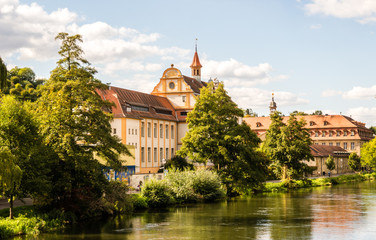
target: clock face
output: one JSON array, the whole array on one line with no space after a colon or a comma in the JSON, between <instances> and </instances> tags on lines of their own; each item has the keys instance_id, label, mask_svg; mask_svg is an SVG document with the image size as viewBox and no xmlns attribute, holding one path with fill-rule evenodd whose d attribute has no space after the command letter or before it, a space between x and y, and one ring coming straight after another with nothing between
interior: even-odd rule
<instances>
[{"instance_id":1,"label":"clock face","mask_svg":"<svg viewBox=\"0 0 376 240\"><path fill-rule=\"evenodd\" d=\"M170 82L169 84L169 88L172 89L176 88L175 87L175 86L174 82Z\"/></svg>"}]
</instances>

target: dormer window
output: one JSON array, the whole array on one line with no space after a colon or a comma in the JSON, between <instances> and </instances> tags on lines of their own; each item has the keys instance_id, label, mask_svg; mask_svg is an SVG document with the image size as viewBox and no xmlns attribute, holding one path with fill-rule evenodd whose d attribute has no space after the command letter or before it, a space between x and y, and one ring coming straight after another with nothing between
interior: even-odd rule
<instances>
[{"instance_id":1,"label":"dormer window","mask_svg":"<svg viewBox=\"0 0 376 240\"><path fill-rule=\"evenodd\" d=\"M347 131L344 131L344 134L342 135L347 136Z\"/></svg>"},{"instance_id":2,"label":"dormer window","mask_svg":"<svg viewBox=\"0 0 376 240\"><path fill-rule=\"evenodd\" d=\"M261 127L263 125L259 122L257 122L256 125L256 127Z\"/></svg>"},{"instance_id":3,"label":"dormer window","mask_svg":"<svg viewBox=\"0 0 376 240\"><path fill-rule=\"evenodd\" d=\"M328 125L329 123L330 122L324 121L324 126Z\"/></svg>"},{"instance_id":4,"label":"dormer window","mask_svg":"<svg viewBox=\"0 0 376 240\"><path fill-rule=\"evenodd\" d=\"M312 121L310 121L310 126L312 126L316 124Z\"/></svg>"},{"instance_id":5,"label":"dormer window","mask_svg":"<svg viewBox=\"0 0 376 240\"><path fill-rule=\"evenodd\" d=\"M354 136L355 135L355 131L353 130L351 130L351 136Z\"/></svg>"},{"instance_id":6,"label":"dormer window","mask_svg":"<svg viewBox=\"0 0 376 240\"><path fill-rule=\"evenodd\" d=\"M182 96L182 102L186 102L186 96L184 96L186 95Z\"/></svg>"}]
</instances>

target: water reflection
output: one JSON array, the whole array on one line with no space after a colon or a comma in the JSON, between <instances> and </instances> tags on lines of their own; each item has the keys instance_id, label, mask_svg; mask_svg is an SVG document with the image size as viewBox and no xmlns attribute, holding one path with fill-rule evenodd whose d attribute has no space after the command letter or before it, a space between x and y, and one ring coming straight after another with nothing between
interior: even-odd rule
<instances>
[{"instance_id":1,"label":"water reflection","mask_svg":"<svg viewBox=\"0 0 376 240\"><path fill-rule=\"evenodd\" d=\"M127 216L119 216L104 222L99 221L86 224L54 234L46 234L39 237L39 239L183 239L271 239L275 240L282 239L372 239L376 238L376 233L373 226L376 221L376 196L375 183L353 184L304 190L292 193L276 194L264 194L253 197L236 199L212 204L200 204L155 211L149 211L135 214L131 217Z\"/></svg>"}]
</instances>

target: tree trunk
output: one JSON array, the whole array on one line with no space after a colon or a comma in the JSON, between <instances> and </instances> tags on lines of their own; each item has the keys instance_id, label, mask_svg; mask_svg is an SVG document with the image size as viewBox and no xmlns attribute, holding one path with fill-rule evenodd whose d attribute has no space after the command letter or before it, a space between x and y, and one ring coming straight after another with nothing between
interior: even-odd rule
<instances>
[{"instance_id":1,"label":"tree trunk","mask_svg":"<svg viewBox=\"0 0 376 240\"><path fill-rule=\"evenodd\" d=\"M12 219L13 219L13 195L11 195L10 198L10 203L9 214L9 218Z\"/></svg>"}]
</instances>

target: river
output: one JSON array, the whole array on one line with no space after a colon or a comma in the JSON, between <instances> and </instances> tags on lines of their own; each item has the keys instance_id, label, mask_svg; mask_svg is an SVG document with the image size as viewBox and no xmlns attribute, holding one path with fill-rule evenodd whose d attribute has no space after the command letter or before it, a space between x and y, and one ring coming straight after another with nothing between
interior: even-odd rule
<instances>
[{"instance_id":1,"label":"river","mask_svg":"<svg viewBox=\"0 0 376 240\"><path fill-rule=\"evenodd\" d=\"M260 194L256 196L208 204L198 204L161 210L147 211L133 214L133 216L121 216L102 222L91 222L55 233L43 234L36 239L100 239L104 240L121 239L131 240L156 239L280 239L315 239L319 240L342 239L376 239L376 182L363 182L361 183L345 184L332 187L323 187L300 190L288 193Z\"/></svg>"}]
</instances>

